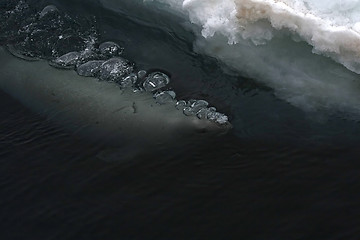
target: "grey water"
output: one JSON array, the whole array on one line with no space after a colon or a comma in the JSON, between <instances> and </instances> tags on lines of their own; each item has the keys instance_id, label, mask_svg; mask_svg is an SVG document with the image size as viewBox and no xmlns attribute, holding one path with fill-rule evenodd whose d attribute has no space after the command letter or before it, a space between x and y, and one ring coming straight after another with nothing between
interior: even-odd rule
<instances>
[{"instance_id":1,"label":"grey water","mask_svg":"<svg viewBox=\"0 0 360 240\"><path fill-rule=\"evenodd\" d=\"M92 142L70 133L59 124L30 111L8 95L1 92L0 135L0 239L282 239L360 239L360 196L359 157L360 123L342 114L333 114L305 112L277 98L271 89L230 69L226 72L220 62L213 58L195 53L192 44L194 37L187 27L178 18L158 9L150 11L140 8L128 1L119 1L118 10L112 11L103 7L98 1L42 0L35 3L38 10L52 3L61 11L91 19L95 16L100 41L115 41L125 48L124 56L135 63L139 69L161 69L171 75L171 87L181 99L204 99L229 116L233 128L227 135L206 141L187 142L178 149L162 146L150 152L141 152L141 146L133 146L139 149L139 154L133 156L125 150L114 154L111 161L104 161L102 155L109 153L105 144Z\"/></svg>"}]
</instances>

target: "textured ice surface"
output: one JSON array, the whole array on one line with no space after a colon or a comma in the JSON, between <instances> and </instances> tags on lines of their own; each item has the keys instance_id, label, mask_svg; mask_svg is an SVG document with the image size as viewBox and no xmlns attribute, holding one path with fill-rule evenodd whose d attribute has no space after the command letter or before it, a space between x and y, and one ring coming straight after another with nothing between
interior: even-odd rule
<instances>
[{"instance_id":1,"label":"textured ice surface","mask_svg":"<svg viewBox=\"0 0 360 240\"><path fill-rule=\"evenodd\" d=\"M35 8L28 5L31 1L6 0L2 0L0 10L0 43L3 45L13 45L13 48L23 55L32 58L44 58L50 60L61 56L70 52L79 52L83 50L89 39L96 38L92 18L83 18L79 17L74 19L65 13L58 10L55 6L51 5L47 6L40 11L36 13L39 3Z\"/></svg>"},{"instance_id":2,"label":"textured ice surface","mask_svg":"<svg viewBox=\"0 0 360 240\"><path fill-rule=\"evenodd\" d=\"M207 115L207 119L212 120L210 121L214 121L220 124L224 124L228 122L228 117L225 115L221 113L210 111Z\"/></svg>"}]
</instances>

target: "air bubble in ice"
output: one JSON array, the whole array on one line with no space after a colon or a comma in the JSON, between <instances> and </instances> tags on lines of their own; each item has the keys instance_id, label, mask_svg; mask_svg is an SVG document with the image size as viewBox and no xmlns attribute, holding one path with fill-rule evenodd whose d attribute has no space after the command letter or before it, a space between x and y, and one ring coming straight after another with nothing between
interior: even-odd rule
<instances>
[{"instance_id":1,"label":"air bubble in ice","mask_svg":"<svg viewBox=\"0 0 360 240\"><path fill-rule=\"evenodd\" d=\"M140 80L144 79L147 73L145 70L140 70L140 72L139 70L137 74L138 76L139 81Z\"/></svg>"},{"instance_id":2,"label":"air bubble in ice","mask_svg":"<svg viewBox=\"0 0 360 240\"><path fill-rule=\"evenodd\" d=\"M187 103L187 105L191 106L193 104L198 100L192 99L190 99Z\"/></svg>"},{"instance_id":3,"label":"air bubble in ice","mask_svg":"<svg viewBox=\"0 0 360 240\"><path fill-rule=\"evenodd\" d=\"M174 91L165 91L158 93L154 94L154 98L155 98L157 103L162 104L170 103L174 102L176 95Z\"/></svg>"},{"instance_id":4,"label":"air bubble in ice","mask_svg":"<svg viewBox=\"0 0 360 240\"><path fill-rule=\"evenodd\" d=\"M178 110L185 110L183 109L187 106L187 102L183 100L181 100L177 102L175 106Z\"/></svg>"},{"instance_id":5,"label":"air bubble in ice","mask_svg":"<svg viewBox=\"0 0 360 240\"><path fill-rule=\"evenodd\" d=\"M204 100L197 100L190 105L192 109L192 110L195 114L200 110L204 108L207 108L208 104L208 102Z\"/></svg>"},{"instance_id":6,"label":"air bubble in ice","mask_svg":"<svg viewBox=\"0 0 360 240\"><path fill-rule=\"evenodd\" d=\"M137 80L137 75L133 73L127 76L122 80L120 85L121 85L122 88L128 88L133 87Z\"/></svg>"},{"instance_id":7,"label":"air bubble in ice","mask_svg":"<svg viewBox=\"0 0 360 240\"><path fill-rule=\"evenodd\" d=\"M181 103L180 103L178 102L176 107L179 109L180 107L184 109L183 110L184 114L188 116L192 115L196 115L200 110L205 109L207 108L208 104L208 102L204 100L197 100L191 99L186 103L185 101ZM181 104L181 107L180 105Z\"/></svg>"},{"instance_id":8,"label":"air bubble in ice","mask_svg":"<svg viewBox=\"0 0 360 240\"><path fill-rule=\"evenodd\" d=\"M123 50L124 49L117 44L109 41L110 42L105 42L101 44L100 45L99 47L100 53L106 56L118 56L122 54Z\"/></svg>"},{"instance_id":9,"label":"air bubble in ice","mask_svg":"<svg viewBox=\"0 0 360 240\"><path fill-rule=\"evenodd\" d=\"M78 52L70 52L68 53L63 55L52 61L50 64L55 67L66 68L70 68L75 66L78 61L80 57L80 53Z\"/></svg>"},{"instance_id":10,"label":"air bubble in ice","mask_svg":"<svg viewBox=\"0 0 360 240\"><path fill-rule=\"evenodd\" d=\"M147 76L143 84L144 89L149 92L159 89L167 85L170 81L169 77L164 73L160 72L153 72Z\"/></svg>"},{"instance_id":11,"label":"air bubble in ice","mask_svg":"<svg viewBox=\"0 0 360 240\"><path fill-rule=\"evenodd\" d=\"M95 76L100 70L101 65L105 62L101 60L94 60L85 63L77 67L77 73L82 76L90 77L91 76Z\"/></svg>"},{"instance_id":12,"label":"air bubble in ice","mask_svg":"<svg viewBox=\"0 0 360 240\"><path fill-rule=\"evenodd\" d=\"M214 107L209 107L208 109L213 112L216 112L217 109Z\"/></svg>"},{"instance_id":13,"label":"air bubble in ice","mask_svg":"<svg viewBox=\"0 0 360 240\"><path fill-rule=\"evenodd\" d=\"M191 107L186 107L183 109L183 113L187 116L191 116L194 115L194 114Z\"/></svg>"},{"instance_id":14,"label":"air bubble in ice","mask_svg":"<svg viewBox=\"0 0 360 240\"><path fill-rule=\"evenodd\" d=\"M53 13L58 12L58 8L57 10L56 6L52 5L49 5L47 6L40 12L39 17L42 18L46 15L50 13Z\"/></svg>"},{"instance_id":15,"label":"air bubble in ice","mask_svg":"<svg viewBox=\"0 0 360 240\"><path fill-rule=\"evenodd\" d=\"M112 58L106 61L101 65L100 70L100 77L99 75L100 80L113 81L118 81L124 76L132 72L133 68L128 62L128 61L122 58L118 57L114 58Z\"/></svg>"},{"instance_id":16,"label":"air bubble in ice","mask_svg":"<svg viewBox=\"0 0 360 240\"><path fill-rule=\"evenodd\" d=\"M178 110L182 110L185 115L188 116L192 116L196 115L199 119L207 119L211 121L215 122L219 124L224 124L228 122L228 117L222 113L216 112L216 108L214 107L208 107L209 103L207 101L203 100L198 100L192 99L188 101L187 102L183 100L178 101L175 106Z\"/></svg>"},{"instance_id":17,"label":"air bubble in ice","mask_svg":"<svg viewBox=\"0 0 360 240\"><path fill-rule=\"evenodd\" d=\"M138 88L134 88L133 91L133 93L141 93L144 91L142 89Z\"/></svg>"},{"instance_id":18,"label":"air bubble in ice","mask_svg":"<svg viewBox=\"0 0 360 240\"><path fill-rule=\"evenodd\" d=\"M200 119L207 119L208 115L208 114L210 111L210 110L206 108L202 108L204 109L199 110L196 115L198 115L196 116Z\"/></svg>"}]
</instances>

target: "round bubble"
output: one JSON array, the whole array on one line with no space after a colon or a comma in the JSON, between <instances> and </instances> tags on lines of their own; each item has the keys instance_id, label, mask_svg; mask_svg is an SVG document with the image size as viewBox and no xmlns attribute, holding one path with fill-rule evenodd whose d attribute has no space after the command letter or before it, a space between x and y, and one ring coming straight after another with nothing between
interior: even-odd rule
<instances>
[{"instance_id":1,"label":"round bubble","mask_svg":"<svg viewBox=\"0 0 360 240\"><path fill-rule=\"evenodd\" d=\"M159 89L166 86L170 81L170 79L165 73L159 72L153 72L147 76L143 84L145 91L151 92Z\"/></svg>"},{"instance_id":2,"label":"round bubble","mask_svg":"<svg viewBox=\"0 0 360 240\"><path fill-rule=\"evenodd\" d=\"M207 109L208 103L207 101L203 100L197 100L191 99L193 100L189 100L186 104L182 103L181 104L181 106L183 109L184 114L188 116L192 115L196 115L197 113L203 109ZM181 108L177 106L180 104L179 101L176 106L178 109Z\"/></svg>"},{"instance_id":3,"label":"round bubble","mask_svg":"<svg viewBox=\"0 0 360 240\"><path fill-rule=\"evenodd\" d=\"M194 115L194 112L193 112L191 107L185 107L183 110L183 112L186 116L190 116Z\"/></svg>"},{"instance_id":4,"label":"round bubble","mask_svg":"<svg viewBox=\"0 0 360 240\"><path fill-rule=\"evenodd\" d=\"M133 87L137 80L137 75L133 73L129 75L124 78L121 82L121 87L124 88L128 88Z\"/></svg>"},{"instance_id":5,"label":"round bubble","mask_svg":"<svg viewBox=\"0 0 360 240\"><path fill-rule=\"evenodd\" d=\"M199 110L196 115L199 119L207 119L208 117L208 115L210 111L208 108L204 108L200 110Z\"/></svg>"},{"instance_id":6,"label":"round bubble","mask_svg":"<svg viewBox=\"0 0 360 240\"><path fill-rule=\"evenodd\" d=\"M51 65L56 67L65 68L74 67L78 61L80 57L81 54L78 52L70 52L68 53L63 55L59 57L51 62Z\"/></svg>"},{"instance_id":7,"label":"round bubble","mask_svg":"<svg viewBox=\"0 0 360 240\"><path fill-rule=\"evenodd\" d=\"M190 105L192 109L193 112L196 113L200 110L204 108L207 108L208 104L209 105L207 101L203 100L197 100Z\"/></svg>"},{"instance_id":8,"label":"round bubble","mask_svg":"<svg viewBox=\"0 0 360 240\"><path fill-rule=\"evenodd\" d=\"M99 49L100 53L106 56L118 56L122 54L123 50L124 49L117 44L109 41L110 42L105 42L101 44L100 43Z\"/></svg>"},{"instance_id":9,"label":"round bubble","mask_svg":"<svg viewBox=\"0 0 360 240\"><path fill-rule=\"evenodd\" d=\"M77 73L82 76L90 77L91 76L95 76L99 73L101 65L105 62L102 60L93 60L80 65L80 66L77 67Z\"/></svg>"},{"instance_id":10,"label":"round bubble","mask_svg":"<svg viewBox=\"0 0 360 240\"><path fill-rule=\"evenodd\" d=\"M187 102L183 100L181 100L177 102L175 106L178 110L182 110L187 106Z\"/></svg>"},{"instance_id":11,"label":"round bubble","mask_svg":"<svg viewBox=\"0 0 360 240\"><path fill-rule=\"evenodd\" d=\"M171 103L175 101L175 99L176 95L174 91L165 91L158 93L154 94L154 98L155 98L157 103L162 104Z\"/></svg>"},{"instance_id":12,"label":"round bubble","mask_svg":"<svg viewBox=\"0 0 360 240\"><path fill-rule=\"evenodd\" d=\"M144 79L147 73L145 70L140 70L140 72L139 70L137 74L138 76L139 81L140 80Z\"/></svg>"}]
</instances>

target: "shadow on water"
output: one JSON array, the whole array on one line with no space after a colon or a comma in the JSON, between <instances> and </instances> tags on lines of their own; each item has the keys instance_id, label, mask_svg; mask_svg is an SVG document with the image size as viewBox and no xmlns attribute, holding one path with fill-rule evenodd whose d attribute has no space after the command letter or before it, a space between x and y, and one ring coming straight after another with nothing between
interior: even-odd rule
<instances>
[{"instance_id":1,"label":"shadow on water","mask_svg":"<svg viewBox=\"0 0 360 240\"><path fill-rule=\"evenodd\" d=\"M97 154L107 148L89 143L70 135L57 126L29 112L20 105L2 94L1 99L2 114L7 116L2 123L1 138L0 206L3 210L0 215L2 239L166 239L217 239L221 238L272 239L306 239L310 236L319 239L351 239L358 234L358 220L359 178L357 171L359 164L356 158L359 153L357 148L310 148L265 142L240 141L237 137L229 135L206 144L196 142L184 149L158 149L124 161L121 156L111 162L99 160ZM11 105L11 110L5 107Z\"/></svg>"},{"instance_id":2,"label":"shadow on water","mask_svg":"<svg viewBox=\"0 0 360 240\"><path fill-rule=\"evenodd\" d=\"M345 158L340 164L337 160L339 156L343 156L346 149L340 149L324 155L324 150L305 150L260 144L240 144L235 147L227 142L220 147L204 146L174 155L167 152L143 155L126 162L121 161L103 162L96 158L96 149L89 147L59 131L51 142L38 145L40 141L23 142L6 153L1 159L1 204L2 208L1 219L4 239L22 239L29 236L33 239L100 239L104 238L117 239L210 239L243 237L247 239L306 239L308 235L321 239L339 239L354 236L358 219L357 205L359 180L355 170L359 163ZM42 135L40 130L33 129L29 134ZM333 236L342 233L339 237Z\"/></svg>"}]
</instances>

